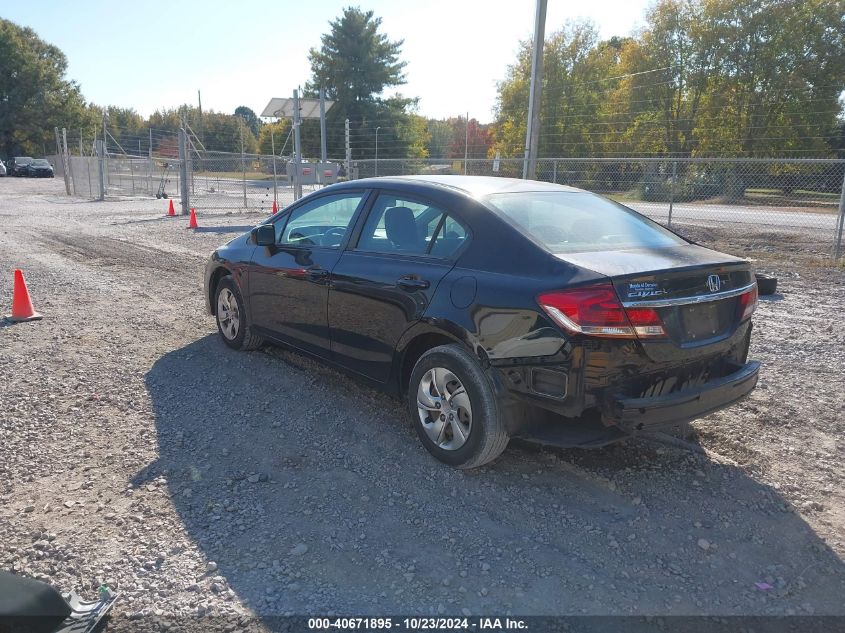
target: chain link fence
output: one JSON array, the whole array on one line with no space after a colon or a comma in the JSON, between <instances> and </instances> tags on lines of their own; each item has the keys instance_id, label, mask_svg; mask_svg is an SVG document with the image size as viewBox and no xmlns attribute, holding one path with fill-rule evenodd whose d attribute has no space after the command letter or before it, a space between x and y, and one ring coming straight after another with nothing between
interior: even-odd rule
<instances>
[{"instance_id":1,"label":"chain link fence","mask_svg":"<svg viewBox=\"0 0 845 633\"><path fill-rule=\"evenodd\" d=\"M636 210L667 226L692 225L707 227L734 227L739 230L779 232L803 235L805 243L839 259L844 253L843 235L845 160L825 159L666 159L644 158L612 159L549 158L537 160L536 179L572 186L604 195ZM458 174L521 178L523 167L522 159L416 159L353 160L351 173L353 178L426 174Z\"/></svg>"},{"instance_id":2,"label":"chain link fence","mask_svg":"<svg viewBox=\"0 0 845 633\"><path fill-rule=\"evenodd\" d=\"M269 212L275 200L279 209L294 201L292 180L287 171L287 159L270 155L232 153L194 150L190 152L188 163L188 183L191 205L201 210L241 210ZM316 189L316 182L305 186L304 193L309 193Z\"/></svg>"},{"instance_id":3,"label":"chain link fence","mask_svg":"<svg viewBox=\"0 0 845 633\"><path fill-rule=\"evenodd\" d=\"M545 158L537 160L536 179L571 186L608 196L670 227L690 226L727 228L747 232L797 235L802 249L832 255L836 260L845 255L845 199L845 160L828 159L628 158L623 159ZM66 187L69 194L97 200L108 196L173 198L200 211L212 210L270 212L275 201L279 209L294 201L295 168L290 158L268 155L200 151L190 144L185 150L171 138L150 142L147 157L104 151L102 142L92 145L91 155L85 155L85 145L79 142L79 152L50 157L58 176L63 176L67 165ZM520 178L524 162L520 159L372 159L351 161L348 174L346 161L302 162L299 176L304 195L338 180L384 176L458 174ZM186 163L184 182L180 167L183 159ZM780 249L780 242L772 240L771 249ZM187 204L181 196L183 187L187 189Z\"/></svg>"}]
</instances>

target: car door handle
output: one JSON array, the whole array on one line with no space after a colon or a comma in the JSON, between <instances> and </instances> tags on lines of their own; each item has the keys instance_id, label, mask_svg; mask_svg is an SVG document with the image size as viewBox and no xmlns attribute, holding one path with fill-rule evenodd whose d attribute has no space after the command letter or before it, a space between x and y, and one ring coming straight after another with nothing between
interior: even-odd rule
<instances>
[{"instance_id":1,"label":"car door handle","mask_svg":"<svg viewBox=\"0 0 845 633\"><path fill-rule=\"evenodd\" d=\"M397 280L397 285L407 291L426 289L430 286L430 281L410 276L403 276Z\"/></svg>"},{"instance_id":2,"label":"car door handle","mask_svg":"<svg viewBox=\"0 0 845 633\"><path fill-rule=\"evenodd\" d=\"M307 269L306 273L308 278L313 281L320 281L326 279L329 275L329 271L324 269L318 268L313 268L311 269Z\"/></svg>"}]
</instances>

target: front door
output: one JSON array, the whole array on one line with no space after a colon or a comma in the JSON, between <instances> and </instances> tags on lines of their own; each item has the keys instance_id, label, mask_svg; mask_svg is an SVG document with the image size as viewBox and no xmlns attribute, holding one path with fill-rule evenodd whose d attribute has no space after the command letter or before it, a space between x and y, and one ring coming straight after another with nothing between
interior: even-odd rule
<instances>
[{"instance_id":1,"label":"front door","mask_svg":"<svg viewBox=\"0 0 845 633\"><path fill-rule=\"evenodd\" d=\"M468 235L462 225L437 207L426 202L384 192L376 199L354 248L344 251L333 271L329 298L329 322L331 330L333 358L340 364L380 382L385 382L389 377L395 347L403 332L422 317L441 280L454 265L454 257Z\"/></svg>"},{"instance_id":2,"label":"front door","mask_svg":"<svg viewBox=\"0 0 845 633\"><path fill-rule=\"evenodd\" d=\"M276 245L256 248L249 274L249 305L252 322L263 334L276 338L301 349L323 356L329 356L330 346L327 316L327 305L330 276L338 260L356 213L362 206L367 192L359 191L320 196L295 207L276 221Z\"/></svg>"}]
</instances>

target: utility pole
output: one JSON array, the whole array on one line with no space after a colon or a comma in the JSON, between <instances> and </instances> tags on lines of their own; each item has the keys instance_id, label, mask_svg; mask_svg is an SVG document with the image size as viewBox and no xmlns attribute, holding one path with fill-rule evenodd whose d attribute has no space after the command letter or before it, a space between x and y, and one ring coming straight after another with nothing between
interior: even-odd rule
<instances>
[{"instance_id":1,"label":"utility pole","mask_svg":"<svg viewBox=\"0 0 845 633\"><path fill-rule=\"evenodd\" d=\"M301 125L300 110L299 91L294 89L293 94L294 106L293 121L294 143L294 199L297 200L302 197L301 167L301 136L300 123Z\"/></svg>"},{"instance_id":2,"label":"utility pole","mask_svg":"<svg viewBox=\"0 0 845 633\"><path fill-rule=\"evenodd\" d=\"M324 166L327 161L327 149L326 128L325 105L325 89L321 86L319 93L320 128L321 140L321 164L318 169L319 173L318 177L320 183L324 183Z\"/></svg>"},{"instance_id":3,"label":"utility pole","mask_svg":"<svg viewBox=\"0 0 845 633\"><path fill-rule=\"evenodd\" d=\"M465 148L464 171L464 175L467 175L468 149L468 143L469 121L469 115L467 111L466 115L465 126Z\"/></svg>"},{"instance_id":4,"label":"utility pole","mask_svg":"<svg viewBox=\"0 0 845 633\"><path fill-rule=\"evenodd\" d=\"M345 121L345 155L347 180L352 180L352 159L350 139L350 122L348 118Z\"/></svg>"},{"instance_id":5,"label":"utility pole","mask_svg":"<svg viewBox=\"0 0 845 633\"><path fill-rule=\"evenodd\" d=\"M536 179L536 165L538 153L540 115L543 69L544 32L547 7L547 0L536 0L534 35L532 57L532 71L530 85L526 138L525 158L523 168L523 179Z\"/></svg>"}]
</instances>

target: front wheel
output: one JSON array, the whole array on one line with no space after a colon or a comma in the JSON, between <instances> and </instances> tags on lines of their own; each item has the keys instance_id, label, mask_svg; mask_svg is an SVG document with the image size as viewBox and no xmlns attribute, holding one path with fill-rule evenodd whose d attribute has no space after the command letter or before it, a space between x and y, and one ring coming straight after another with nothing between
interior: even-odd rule
<instances>
[{"instance_id":1,"label":"front wheel","mask_svg":"<svg viewBox=\"0 0 845 633\"><path fill-rule=\"evenodd\" d=\"M426 449L440 461L459 468L473 468L491 462L503 452L509 440L491 382L476 359L458 344L434 347L419 358L412 372L408 392L408 404L416 431Z\"/></svg>"},{"instance_id":2,"label":"front wheel","mask_svg":"<svg viewBox=\"0 0 845 633\"><path fill-rule=\"evenodd\" d=\"M231 276L227 275L220 280L215 291L215 303L216 309L215 313L219 334L226 345L237 350L250 350L258 348L263 340L259 337L251 334L244 303L239 289Z\"/></svg>"}]
</instances>

